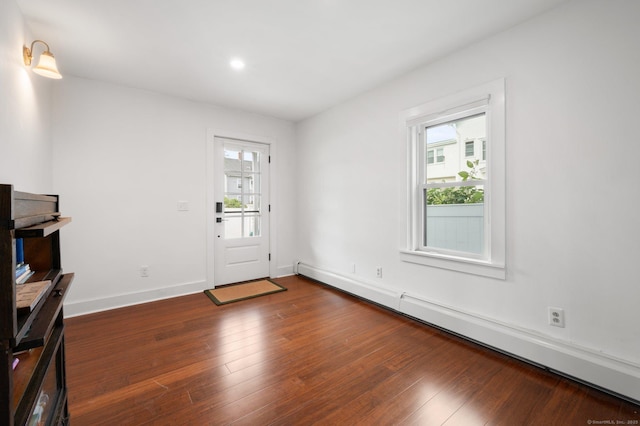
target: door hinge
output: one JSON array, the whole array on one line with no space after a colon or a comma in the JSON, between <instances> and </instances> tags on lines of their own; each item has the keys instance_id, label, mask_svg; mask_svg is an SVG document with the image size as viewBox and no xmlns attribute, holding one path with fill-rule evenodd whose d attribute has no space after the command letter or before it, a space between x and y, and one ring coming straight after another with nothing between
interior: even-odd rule
<instances>
[{"instance_id":1,"label":"door hinge","mask_svg":"<svg viewBox=\"0 0 640 426\"><path fill-rule=\"evenodd\" d=\"M269 203L268 208L268 212L271 212L271 206Z\"/></svg>"},{"instance_id":2,"label":"door hinge","mask_svg":"<svg viewBox=\"0 0 640 426\"><path fill-rule=\"evenodd\" d=\"M268 256L268 260L271 261L271 253L269 253Z\"/></svg>"},{"instance_id":3,"label":"door hinge","mask_svg":"<svg viewBox=\"0 0 640 426\"><path fill-rule=\"evenodd\" d=\"M271 157L269 154L268 158L268 162L270 165L271 161Z\"/></svg>"}]
</instances>

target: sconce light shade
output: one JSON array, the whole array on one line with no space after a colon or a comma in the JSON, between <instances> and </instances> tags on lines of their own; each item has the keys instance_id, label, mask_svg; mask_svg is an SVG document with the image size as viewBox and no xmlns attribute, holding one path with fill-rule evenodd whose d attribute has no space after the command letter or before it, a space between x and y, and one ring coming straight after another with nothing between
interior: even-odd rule
<instances>
[{"instance_id":1,"label":"sconce light shade","mask_svg":"<svg viewBox=\"0 0 640 426\"><path fill-rule=\"evenodd\" d=\"M41 54L39 61L37 65L33 70L36 73L45 77L56 79L61 79L62 77L57 68L56 62L54 56L50 52L46 51Z\"/></svg>"},{"instance_id":2,"label":"sconce light shade","mask_svg":"<svg viewBox=\"0 0 640 426\"><path fill-rule=\"evenodd\" d=\"M36 40L31 44L31 48L24 46L23 49L23 57L25 65L30 66L33 58L33 50L34 44L38 42L44 44L47 50L43 52L40 57L37 66L32 70L36 73L45 77L56 79L61 79L62 75L58 71L55 59L52 53L50 52L48 44L41 40Z\"/></svg>"}]
</instances>

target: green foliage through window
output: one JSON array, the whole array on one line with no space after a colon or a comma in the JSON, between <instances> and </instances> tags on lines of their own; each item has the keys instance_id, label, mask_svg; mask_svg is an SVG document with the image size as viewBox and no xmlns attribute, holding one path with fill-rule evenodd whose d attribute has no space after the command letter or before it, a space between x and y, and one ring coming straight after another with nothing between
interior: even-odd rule
<instances>
[{"instance_id":1,"label":"green foliage through window","mask_svg":"<svg viewBox=\"0 0 640 426\"><path fill-rule=\"evenodd\" d=\"M461 187L433 188L427 189L427 205L460 204L472 204L484 202L484 189L473 186L463 186ZM462 178L462 181L473 180L481 180L478 176L481 172L478 170L479 160L465 162L470 171L461 171L457 174Z\"/></svg>"},{"instance_id":2,"label":"green foliage through window","mask_svg":"<svg viewBox=\"0 0 640 426\"><path fill-rule=\"evenodd\" d=\"M427 205L458 204L471 204L484 202L484 191L483 189L471 186L467 186L463 187L433 188L427 190Z\"/></svg>"},{"instance_id":3,"label":"green foliage through window","mask_svg":"<svg viewBox=\"0 0 640 426\"><path fill-rule=\"evenodd\" d=\"M235 199L232 198L232 199L225 197L224 198L224 204L226 208L242 208L242 204L239 200Z\"/></svg>"}]
</instances>

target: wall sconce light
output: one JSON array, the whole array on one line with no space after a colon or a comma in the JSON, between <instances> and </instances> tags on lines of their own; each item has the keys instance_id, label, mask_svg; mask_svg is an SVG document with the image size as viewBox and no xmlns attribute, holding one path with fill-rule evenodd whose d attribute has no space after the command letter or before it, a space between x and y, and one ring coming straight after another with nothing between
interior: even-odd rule
<instances>
[{"instance_id":1,"label":"wall sconce light","mask_svg":"<svg viewBox=\"0 0 640 426\"><path fill-rule=\"evenodd\" d=\"M53 55L50 51L47 43L41 40L34 40L29 49L27 46L23 46L23 56L25 65L30 67L33 57L33 49L35 43L41 43L46 46L46 50L40 56L38 64L33 69L34 72L45 77L56 79L61 79L62 77L57 68L55 59Z\"/></svg>"}]
</instances>

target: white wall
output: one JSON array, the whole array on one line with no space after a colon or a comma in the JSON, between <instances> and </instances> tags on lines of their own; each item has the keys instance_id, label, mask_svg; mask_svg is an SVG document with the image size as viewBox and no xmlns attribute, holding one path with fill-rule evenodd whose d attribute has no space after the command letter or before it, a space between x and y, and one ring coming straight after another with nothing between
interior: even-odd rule
<instances>
[{"instance_id":1,"label":"white wall","mask_svg":"<svg viewBox=\"0 0 640 426\"><path fill-rule=\"evenodd\" d=\"M73 217L72 225L65 227L62 237L63 264L66 270L76 272L76 279L66 303L66 315L73 315L197 291L213 287L206 280L206 142L207 128L270 138L275 141L272 201L274 208L276 238L273 258L279 274L292 273L295 215L293 169L295 150L293 143L294 126L290 122L183 100L145 91L69 76L55 87L53 99L54 190L61 195L62 212ZM140 265L149 265L150 276L142 279L139 272ZM188 201L190 211L177 211L177 201Z\"/></svg>"},{"instance_id":2,"label":"white wall","mask_svg":"<svg viewBox=\"0 0 640 426\"><path fill-rule=\"evenodd\" d=\"M14 0L2 0L0 4L0 183L13 184L16 190L31 192L50 192L52 188L51 144L50 131L50 113L51 85L56 83L35 74L22 63L22 46L31 43L33 38L26 27L21 13ZM36 54L42 52L37 49Z\"/></svg>"},{"instance_id":3,"label":"white wall","mask_svg":"<svg viewBox=\"0 0 640 426\"><path fill-rule=\"evenodd\" d=\"M472 334L474 320L506 336L512 332L534 346L524 356L640 401L640 291L637 268L640 252L638 168L640 148L634 125L640 115L640 29L636 21L640 13L640 1L576 1L467 48L298 124L298 253L309 274L403 311L407 293L425 301L424 318L429 318L427 306L439 306L451 319L459 315L466 320L452 325L456 331L483 340L482 333ZM399 134L399 113L407 108L502 77L506 77L507 134L507 279L502 281L401 262L398 257L403 184L405 159ZM564 365L554 366L561 347L590 361L583 370ZM566 328L557 328L547 325L548 306L565 308ZM517 353L517 346L487 337L486 343ZM622 372L621 385L614 383L612 371ZM376 265L383 267L383 279L375 278ZM548 358L543 353L549 346L555 348ZM446 319L430 318L446 326ZM420 317L419 310L405 309ZM588 370L603 366L596 374Z\"/></svg>"},{"instance_id":4,"label":"white wall","mask_svg":"<svg viewBox=\"0 0 640 426\"><path fill-rule=\"evenodd\" d=\"M66 313L79 313L200 290L206 285L205 136L208 128L273 137L277 142L278 167L275 173L278 237L276 244L278 270L286 271L294 256L328 282L429 320L513 352L519 351L507 339L529 344L528 358L559 368L573 361L596 372L568 368L564 371L640 401L640 311L637 307L640 294L634 262L640 259L637 176L640 147L632 130L640 112L640 51L638 47L640 2L620 0L579 0L445 58L299 124L295 147L292 123L69 76L55 83L35 76L21 64L21 45L32 40L14 1L0 3L0 182L13 183L19 190L62 193L62 211L75 219L63 232L63 265L78 275L67 301ZM402 167L404 163L398 132L398 112L428 101L500 77L507 77L507 280L495 280L400 262L398 254ZM568 325L562 329L547 326L547 306L564 307ZM190 212L176 212L177 200L189 200ZM139 278L139 265L150 265L150 278ZM383 266L383 279L375 278L375 266ZM408 294L427 302L410 305Z\"/></svg>"}]
</instances>

